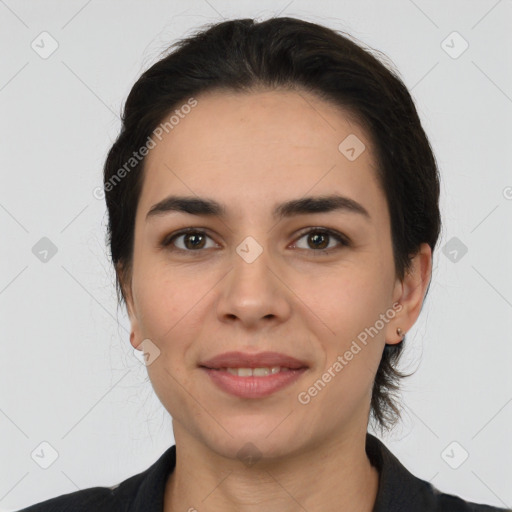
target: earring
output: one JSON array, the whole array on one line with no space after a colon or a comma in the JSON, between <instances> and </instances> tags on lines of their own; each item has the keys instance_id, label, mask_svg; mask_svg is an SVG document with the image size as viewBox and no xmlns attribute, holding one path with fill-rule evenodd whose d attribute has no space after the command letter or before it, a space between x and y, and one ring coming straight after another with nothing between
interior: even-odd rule
<instances>
[{"instance_id":1,"label":"earring","mask_svg":"<svg viewBox=\"0 0 512 512\"><path fill-rule=\"evenodd\" d=\"M397 328L396 331L397 335L403 340L403 339L405 335L405 334L402 330L401 328Z\"/></svg>"}]
</instances>

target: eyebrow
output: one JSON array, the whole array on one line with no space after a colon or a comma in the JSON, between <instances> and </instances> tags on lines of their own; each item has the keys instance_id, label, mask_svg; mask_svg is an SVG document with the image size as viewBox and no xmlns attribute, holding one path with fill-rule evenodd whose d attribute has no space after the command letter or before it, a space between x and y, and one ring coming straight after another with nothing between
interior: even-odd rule
<instances>
[{"instance_id":1,"label":"eyebrow","mask_svg":"<svg viewBox=\"0 0 512 512\"><path fill-rule=\"evenodd\" d=\"M352 199L341 195L329 195L327 196L307 197L288 201L280 204L275 207L273 211L273 217L277 219L287 218L298 215L333 212L340 211L358 214L370 220L370 215L366 209L359 203ZM215 200L197 197L177 196L172 195L153 205L146 215L146 222L151 218L173 212L180 212L198 216L217 217L226 217L227 213L226 207Z\"/></svg>"}]
</instances>

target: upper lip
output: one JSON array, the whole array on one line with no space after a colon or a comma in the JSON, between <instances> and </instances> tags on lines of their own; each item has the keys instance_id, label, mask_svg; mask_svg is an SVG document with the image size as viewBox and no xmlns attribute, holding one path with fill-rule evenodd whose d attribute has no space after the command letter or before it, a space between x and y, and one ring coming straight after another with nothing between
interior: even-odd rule
<instances>
[{"instance_id":1,"label":"upper lip","mask_svg":"<svg viewBox=\"0 0 512 512\"><path fill-rule=\"evenodd\" d=\"M280 353L270 351L253 354L245 353L237 351L232 351L221 354L200 363L201 366L213 369L228 368L247 368L270 367L284 367L293 369L306 368L308 365L304 362L290 356Z\"/></svg>"}]
</instances>

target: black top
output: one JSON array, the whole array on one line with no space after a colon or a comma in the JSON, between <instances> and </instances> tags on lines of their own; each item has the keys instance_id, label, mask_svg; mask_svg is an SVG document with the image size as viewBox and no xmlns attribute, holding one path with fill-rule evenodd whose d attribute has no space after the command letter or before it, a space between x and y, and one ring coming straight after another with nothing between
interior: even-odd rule
<instances>
[{"instance_id":1,"label":"black top","mask_svg":"<svg viewBox=\"0 0 512 512\"><path fill-rule=\"evenodd\" d=\"M151 466L146 470L125 480L112 488L104 487L94 487L59 496L31 506L19 512L162 512L165 486L169 474L174 470L176 461L176 446L173 445ZM409 472L379 439L367 433L366 440L366 451L372 465L378 469L380 477L376 501L373 512L503 512L512 510L492 507L468 502L456 496L442 493L429 483L416 477Z\"/></svg>"}]
</instances>

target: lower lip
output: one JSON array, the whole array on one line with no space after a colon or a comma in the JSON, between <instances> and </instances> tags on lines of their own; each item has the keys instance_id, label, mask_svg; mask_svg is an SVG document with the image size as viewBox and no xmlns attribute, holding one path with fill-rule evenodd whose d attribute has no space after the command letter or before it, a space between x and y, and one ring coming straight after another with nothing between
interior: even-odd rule
<instances>
[{"instance_id":1,"label":"lower lip","mask_svg":"<svg viewBox=\"0 0 512 512\"><path fill-rule=\"evenodd\" d=\"M296 369L258 377L253 376L245 377L234 375L224 370L218 370L201 367L219 388L232 395L243 398L260 398L268 396L290 385L298 379L305 372L307 368Z\"/></svg>"}]
</instances>

